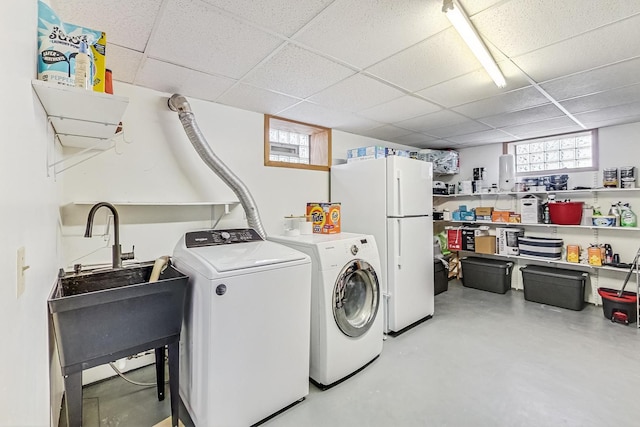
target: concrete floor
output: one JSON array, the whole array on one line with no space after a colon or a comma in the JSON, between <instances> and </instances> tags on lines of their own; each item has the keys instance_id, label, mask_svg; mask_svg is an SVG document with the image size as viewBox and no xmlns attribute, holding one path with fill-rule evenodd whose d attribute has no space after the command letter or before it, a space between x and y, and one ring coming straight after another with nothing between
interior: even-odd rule
<instances>
[{"instance_id":1,"label":"concrete floor","mask_svg":"<svg viewBox=\"0 0 640 427\"><path fill-rule=\"evenodd\" d=\"M387 339L381 356L363 371L328 391L322 392L312 386L306 400L264 423L265 427L340 426L486 426L533 427L556 426L640 426L640 333L635 324L628 326L613 324L604 318L601 307L588 306L579 312L527 302L520 290L501 295L462 287L459 282L451 281L447 292L436 296L436 314L434 318L396 337ZM128 384L119 378L84 387L84 426L134 427L152 426L170 415L169 400L157 402L154 388L142 388ZM152 382L154 377L154 368L147 367L130 374L134 379ZM193 425L183 407L180 415L186 427Z\"/></svg>"}]
</instances>

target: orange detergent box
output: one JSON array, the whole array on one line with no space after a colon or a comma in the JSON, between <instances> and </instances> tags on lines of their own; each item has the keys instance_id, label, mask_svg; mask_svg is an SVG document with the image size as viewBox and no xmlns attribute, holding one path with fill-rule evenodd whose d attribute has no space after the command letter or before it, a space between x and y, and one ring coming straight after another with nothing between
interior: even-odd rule
<instances>
[{"instance_id":1,"label":"orange detergent box","mask_svg":"<svg viewBox=\"0 0 640 427\"><path fill-rule=\"evenodd\" d=\"M306 210L306 215L311 216L313 223L313 233L326 234L333 234L340 233L341 229L340 224L341 215L340 208L341 207L340 203L324 203L320 202L318 203L307 203Z\"/></svg>"}]
</instances>

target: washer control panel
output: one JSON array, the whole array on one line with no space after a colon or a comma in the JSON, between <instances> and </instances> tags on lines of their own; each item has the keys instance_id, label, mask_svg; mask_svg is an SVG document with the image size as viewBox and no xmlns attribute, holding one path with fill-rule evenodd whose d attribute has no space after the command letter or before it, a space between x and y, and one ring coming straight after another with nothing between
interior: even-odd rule
<instances>
[{"instance_id":1,"label":"washer control panel","mask_svg":"<svg viewBox=\"0 0 640 427\"><path fill-rule=\"evenodd\" d=\"M205 230L185 233L185 243L187 248L191 248L222 245L229 244L244 243L258 241L264 241L255 230L248 228L244 229L212 230Z\"/></svg>"}]
</instances>

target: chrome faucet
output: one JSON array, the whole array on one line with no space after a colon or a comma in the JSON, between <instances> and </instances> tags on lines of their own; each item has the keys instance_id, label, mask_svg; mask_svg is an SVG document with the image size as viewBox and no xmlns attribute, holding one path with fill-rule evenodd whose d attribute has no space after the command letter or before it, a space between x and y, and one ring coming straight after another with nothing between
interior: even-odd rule
<instances>
[{"instance_id":1,"label":"chrome faucet","mask_svg":"<svg viewBox=\"0 0 640 427\"><path fill-rule=\"evenodd\" d=\"M114 219L114 243L112 247L112 264L113 268L122 268L122 260L134 258L134 252L124 253L123 255L121 248L119 238L119 216L115 207L109 203L101 202L94 205L89 212L87 220L86 230L84 237L91 237L92 235L93 220L96 212L99 208L104 207L108 208L112 212Z\"/></svg>"}]
</instances>

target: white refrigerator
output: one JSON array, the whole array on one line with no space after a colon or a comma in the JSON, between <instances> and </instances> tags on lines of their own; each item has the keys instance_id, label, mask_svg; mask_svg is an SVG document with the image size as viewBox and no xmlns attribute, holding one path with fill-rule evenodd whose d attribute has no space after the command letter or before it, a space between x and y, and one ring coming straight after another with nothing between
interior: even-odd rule
<instances>
[{"instance_id":1,"label":"white refrigerator","mask_svg":"<svg viewBox=\"0 0 640 427\"><path fill-rule=\"evenodd\" d=\"M409 326L434 314L433 262L432 193L433 170L431 163L403 157L392 156L384 158L331 166L331 202L341 202L341 229L346 232L371 234L375 237L380 254L382 270L379 276L385 303L385 332L398 333Z\"/></svg>"}]
</instances>

